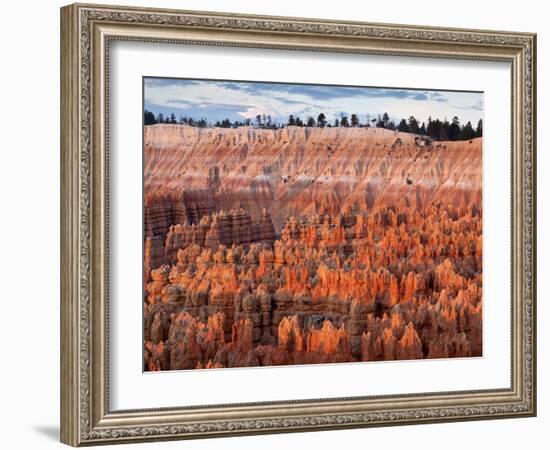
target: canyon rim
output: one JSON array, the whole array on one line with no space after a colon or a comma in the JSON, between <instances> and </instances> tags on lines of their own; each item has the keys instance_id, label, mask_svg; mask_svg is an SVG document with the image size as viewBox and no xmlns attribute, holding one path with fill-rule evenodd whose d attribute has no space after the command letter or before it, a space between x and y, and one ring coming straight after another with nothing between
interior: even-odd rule
<instances>
[{"instance_id":1,"label":"canyon rim","mask_svg":"<svg viewBox=\"0 0 550 450\"><path fill-rule=\"evenodd\" d=\"M477 92L145 77L144 81L143 140L143 369L148 371L296 365L482 356L482 189L483 93Z\"/></svg>"}]
</instances>

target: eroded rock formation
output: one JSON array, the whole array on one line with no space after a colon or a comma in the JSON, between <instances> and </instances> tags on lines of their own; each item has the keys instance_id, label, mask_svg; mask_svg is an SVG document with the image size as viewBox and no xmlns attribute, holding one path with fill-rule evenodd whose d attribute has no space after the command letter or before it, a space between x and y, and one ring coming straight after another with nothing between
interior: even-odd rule
<instances>
[{"instance_id":1,"label":"eroded rock formation","mask_svg":"<svg viewBox=\"0 0 550 450\"><path fill-rule=\"evenodd\" d=\"M145 303L145 331L149 370L198 367L223 367L237 365L255 365L274 360L279 364L430 358L481 355L481 248L477 245L481 226L481 215L468 208L457 216L457 208L434 203L421 212L412 207L404 211L385 209L371 215L327 220L327 216L289 220L280 238L273 243L235 242L214 245L205 238L180 240L175 262L152 270ZM171 352L168 360L157 348L162 341L162 351ZM402 216L401 224L396 228L397 216ZM186 361L174 362L184 354Z\"/></svg>"},{"instance_id":2,"label":"eroded rock formation","mask_svg":"<svg viewBox=\"0 0 550 450\"><path fill-rule=\"evenodd\" d=\"M185 209L189 223L195 223L203 216L216 210L245 209L257 220L263 208L271 212L277 234L290 216L298 217L320 213L336 215L345 210L359 212L401 201L421 207L432 201L440 200L463 206L472 203L481 204L481 138L469 141L433 142L428 145L416 135L378 128L313 128L291 127L276 130L241 127L237 129L205 128L163 124L145 127L144 138L145 163L144 174L146 201L146 231L148 227L147 201L155 203L153 199L168 196L176 201L166 213L175 215ZM171 224L185 222L182 215L167 220L164 233ZM163 221L151 213L151 220L155 225ZM155 234L163 231L156 227Z\"/></svg>"},{"instance_id":3,"label":"eroded rock formation","mask_svg":"<svg viewBox=\"0 0 550 450\"><path fill-rule=\"evenodd\" d=\"M482 355L482 259L481 140L450 142L426 142L413 135L378 129L323 129L289 128L281 130L231 129L203 129L159 124L145 129L145 158L144 365L146 370L164 370L476 356Z\"/></svg>"}]
</instances>

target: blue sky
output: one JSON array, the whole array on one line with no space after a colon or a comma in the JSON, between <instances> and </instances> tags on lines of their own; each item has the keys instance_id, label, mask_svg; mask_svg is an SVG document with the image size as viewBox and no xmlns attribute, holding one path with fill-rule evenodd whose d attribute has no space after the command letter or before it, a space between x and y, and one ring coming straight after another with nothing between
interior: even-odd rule
<instances>
[{"instance_id":1,"label":"blue sky","mask_svg":"<svg viewBox=\"0 0 550 450\"><path fill-rule=\"evenodd\" d=\"M211 122L228 118L233 121L237 120L252 119L258 114L270 114L273 120L285 122L290 114L301 117L304 121L310 116L316 118L323 111L330 122L344 114L349 116L353 113L358 113L362 123L385 112L395 121L414 115L419 121L427 121L428 117L451 120L454 115L458 116L463 124L470 120L475 127L483 112L483 93L379 88L373 87L346 87L326 85L282 84L275 83L149 78L144 78L144 108L156 113L168 114L174 112L178 118L182 115L198 119L204 117Z\"/></svg>"}]
</instances>

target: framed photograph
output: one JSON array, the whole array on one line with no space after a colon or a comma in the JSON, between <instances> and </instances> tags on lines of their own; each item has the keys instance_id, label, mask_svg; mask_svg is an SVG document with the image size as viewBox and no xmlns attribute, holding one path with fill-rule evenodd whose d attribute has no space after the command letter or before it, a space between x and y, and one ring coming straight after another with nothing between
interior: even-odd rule
<instances>
[{"instance_id":1,"label":"framed photograph","mask_svg":"<svg viewBox=\"0 0 550 450\"><path fill-rule=\"evenodd\" d=\"M99 444L530 416L536 415L535 282L535 144L536 35L530 33L442 28L75 4L61 9L61 238L61 441L74 446Z\"/></svg>"}]
</instances>

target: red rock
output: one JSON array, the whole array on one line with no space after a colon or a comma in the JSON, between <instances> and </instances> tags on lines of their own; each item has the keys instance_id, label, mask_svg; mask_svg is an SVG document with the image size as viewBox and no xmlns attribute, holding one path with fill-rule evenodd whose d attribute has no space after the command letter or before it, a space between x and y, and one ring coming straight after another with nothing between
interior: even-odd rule
<instances>
[{"instance_id":1,"label":"red rock","mask_svg":"<svg viewBox=\"0 0 550 450\"><path fill-rule=\"evenodd\" d=\"M376 129L348 129L214 130L164 125L146 128L146 187L144 261L146 296L144 303L144 370L209 368L473 356L482 355L482 274L481 141L432 144L432 148L419 147L413 136Z\"/></svg>"},{"instance_id":2,"label":"red rock","mask_svg":"<svg viewBox=\"0 0 550 450\"><path fill-rule=\"evenodd\" d=\"M423 357L422 348L422 343L414 327L413 323L409 322L402 337L399 341L397 349L397 359L419 359Z\"/></svg>"},{"instance_id":3,"label":"red rock","mask_svg":"<svg viewBox=\"0 0 550 450\"><path fill-rule=\"evenodd\" d=\"M278 327L278 341L279 349L288 353L305 351L306 347L303 332L298 324L298 319L296 315L283 318Z\"/></svg>"}]
</instances>

